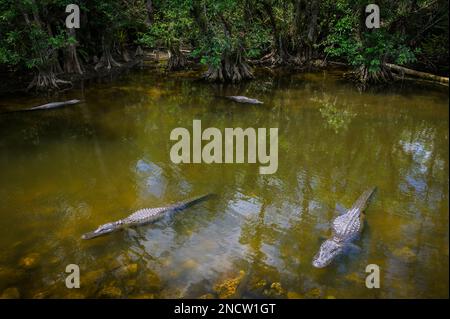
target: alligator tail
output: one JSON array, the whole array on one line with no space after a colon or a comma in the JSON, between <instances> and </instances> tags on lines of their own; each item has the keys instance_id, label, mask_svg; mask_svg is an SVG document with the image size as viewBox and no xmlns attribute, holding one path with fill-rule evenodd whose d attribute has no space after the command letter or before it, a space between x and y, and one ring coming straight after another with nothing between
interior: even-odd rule
<instances>
[{"instance_id":1,"label":"alligator tail","mask_svg":"<svg viewBox=\"0 0 450 319\"><path fill-rule=\"evenodd\" d=\"M355 203L352 208L360 208L361 210L365 210L366 207L373 194L374 194L377 188L376 187L372 187L364 192L358 199Z\"/></svg>"},{"instance_id":2,"label":"alligator tail","mask_svg":"<svg viewBox=\"0 0 450 319\"><path fill-rule=\"evenodd\" d=\"M172 205L172 209L177 210L182 210L192 206L196 204L204 201L216 195L212 193L208 193L208 194L203 195L184 201Z\"/></svg>"}]
</instances>

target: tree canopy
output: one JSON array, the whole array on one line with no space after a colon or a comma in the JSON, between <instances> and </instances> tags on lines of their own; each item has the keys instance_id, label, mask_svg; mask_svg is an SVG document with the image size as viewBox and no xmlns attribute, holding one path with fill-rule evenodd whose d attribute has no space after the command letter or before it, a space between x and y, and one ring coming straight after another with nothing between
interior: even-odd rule
<instances>
[{"instance_id":1,"label":"tree canopy","mask_svg":"<svg viewBox=\"0 0 450 319\"><path fill-rule=\"evenodd\" d=\"M368 29L365 25L366 13L365 8L372 1L354 0L115 0L104 1L96 0L84 1L62 0L0 0L0 72L32 72L36 75L30 87L54 88L64 82L58 79L58 74L82 74L92 67L96 70L113 68L131 60L137 47L165 49L169 51L168 70L182 69L189 65L189 61L198 62L208 67L204 77L209 81L234 82L254 78L251 66L257 65L294 67L298 69L310 69L319 60L324 61L335 60L349 64L354 70L356 79L363 83L387 81L391 78L390 71L384 67L385 63L393 63L443 75L448 75L448 1L440 0L378 0L381 21L380 28ZM78 4L81 12L80 29L68 29L65 25L66 16L65 7L71 3Z\"/></svg>"}]
</instances>

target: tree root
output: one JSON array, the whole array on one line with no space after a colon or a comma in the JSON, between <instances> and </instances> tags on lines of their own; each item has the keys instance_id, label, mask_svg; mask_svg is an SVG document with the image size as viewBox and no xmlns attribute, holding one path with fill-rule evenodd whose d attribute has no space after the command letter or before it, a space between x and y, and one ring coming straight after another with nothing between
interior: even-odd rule
<instances>
[{"instance_id":1,"label":"tree root","mask_svg":"<svg viewBox=\"0 0 450 319\"><path fill-rule=\"evenodd\" d=\"M109 70L113 67L121 67L121 64L114 60L113 55L112 57L111 51L109 45L105 45L105 41L102 39L103 54L99 61L95 66L94 68L97 72L97 70L104 67Z\"/></svg>"},{"instance_id":2,"label":"tree root","mask_svg":"<svg viewBox=\"0 0 450 319\"><path fill-rule=\"evenodd\" d=\"M96 64L94 68L97 72L98 69L105 68L109 70L113 67L121 67L121 64L116 61L115 61L110 52L104 52L104 53L97 64Z\"/></svg>"},{"instance_id":3,"label":"tree root","mask_svg":"<svg viewBox=\"0 0 450 319\"><path fill-rule=\"evenodd\" d=\"M72 86L72 82L63 80L57 78L55 73L53 72L40 72L36 75L35 75L33 79L28 86L26 90L28 91L33 88L34 88L38 91L53 91L60 90L60 84Z\"/></svg>"},{"instance_id":4,"label":"tree root","mask_svg":"<svg viewBox=\"0 0 450 319\"><path fill-rule=\"evenodd\" d=\"M296 64L295 61L295 57L291 56L288 52L284 52L281 54L276 51L277 50L272 50L272 51L264 56L260 59L255 61L251 61L252 65L266 66L272 68Z\"/></svg>"},{"instance_id":5,"label":"tree root","mask_svg":"<svg viewBox=\"0 0 450 319\"><path fill-rule=\"evenodd\" d=\"M145 55L143 49L142 50L141 46L138 46L135 53L135 57L143 57Z\"/></svg>"},{"instance_id":6,"label":"tree root","mask_svg":"<svg viewBox=\"0 0 450 319\"><path fill-rule=\"evenodd\" d=\"M68 51L67 54L64 65L64 72L67 73L73 73L84 74L83 69L81 64L78 59L77 54L73 49L69 49L69 53Z\"/></svg>"},{"instance_id":7,"label":"tree root","mask_svg":"<svg viewBox=\"0 0 450 319\"><path fill-rule=\"evenodd\" d=\"M208 70L204 75L203 78L211 82L229 82L236 83L245 80L253 79L254 77L248 64L240 59L235 60L237 61L232 61L228 58L223 59L219 66L210 66Z\"/></svg>"},{"instance_id":8,"label":"tree root","mask_svg":"<svg viewBox=\"0 0 450 319\"><path fill-rule=\"evenodd\" d=\"M169 59L167 65L167 69L170 71L182 70L183 69L188 65L188 61L187 59L182 52L178 49L171 48L169 51Z\"/></svg>"},{"instance_id":9,"label":"tree root","mask_svg":"<svg viewBox=\"0 0 450 319\"><path fill-rule=\"evenodd\" d=\"M84 73L82 64L81 63L78 57L76 44L70 44L67 48L64 53L65 57L64 58L64 72L67 73L76 73L80 74L80 75ZM69 29L68 32L69 35L75 37L75 29Z\"/></svg>"},{"instance_id":10,"label":"tree root","mask_svg":"<svg viewBox=\"0 0 450 319\"><path fill-rule=\"evenodd\" d=\"M366 66L361 66L356 70L345 74L345 76L357 83L360 89L365 90L369 85L374 84L385 84L395 79L392 74L387 68L381 67L379 71L374 72L370 72Z\"/></svg>"},{"instance_id":11,"label":"tree root","mask_svg":"<svg viewBox=\"0 0 450 319\"><path fill-rule=\"evenodd\" d=\"M123 60L127 63L131 61L132 59L128 50L126 49L128 48L122 48L121 53Z\"/></svg>"}]
</instances>

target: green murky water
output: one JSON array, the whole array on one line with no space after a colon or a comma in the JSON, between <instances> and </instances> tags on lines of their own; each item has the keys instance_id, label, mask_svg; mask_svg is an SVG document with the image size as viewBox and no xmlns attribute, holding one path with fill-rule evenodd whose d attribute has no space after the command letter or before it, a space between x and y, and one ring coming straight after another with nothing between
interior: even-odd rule
<instances>
[{"instance_id":1,"label":"green murky water","mask_svg":"<svg viewBox=\"0 0 450 319\"><path fill-rule=\"evenodd\" d=\"M340 74L332 72L274 77L266 76L241 86L220 87L196 81L188 74L162 75L150 70L140 70L109 83L95 83L69 93L59 99L82 98L87 102L76 106L45 112L0 115L0 294L24 298L73 297L130 297L159 298L197 297L382 298L448 297L449 280L448 123L448 88L427 87L406 83L384 90L361 93L353 85L340 80ZM259 175L258 164L173 164L170 159L170 131L177 127L192 128L192 119L201 119L203 127L279 127L279 167L275 175ZM367 224L359 244L361 252L344 256L326 269L313 269L311 261L324 236L329 235L336 202L350 207L363 190L372 185L378 186L378 191L367 211ZM160 206L211 191L220 196L152 225L120 232L90 241L82 241L79 236L103 223L122 218L139 208ZM37 105L46 101L38 98L13 97L0 99L1 110ZM65 266L76 263L81 268L81 289L66 289ZM365 268L369 263L380 266L381 289L366 289ZM263 106L240 105L215 97L229 94L255 97L266 102Z\"/></svg>"}]
</instances>

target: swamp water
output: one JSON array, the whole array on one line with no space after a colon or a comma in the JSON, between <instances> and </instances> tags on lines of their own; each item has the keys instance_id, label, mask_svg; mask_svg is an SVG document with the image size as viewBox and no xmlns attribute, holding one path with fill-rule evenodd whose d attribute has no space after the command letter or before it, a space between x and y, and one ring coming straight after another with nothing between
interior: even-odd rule
<instances>
[{"instance_id":1,"label":"swamp water","mask_svg":"<svg viewBox=\"0 0 450 319\"><path fill-rule=\"evenodd\" d=\"M151 70L136 70L111 82L90 84L83 89L68 92L57 100L81 98L85 103L51 111L0 115L0 295L30 298L136 297L141 298L277 297L282 298L448 298L449 273L448 130L448 89L405 82L383 90L360 92L336 71L278 76L261 76L254 81L238 86L218 86L197 81L190 73L161 74ZM278 171L271 175L259 175L258 164L173 164L170 159L170 132L177 127L191 129L193 119L200 119L203 127L279 128ZM344 256L325 269L316 269L310 264L324 237L329 236L336 203L349 207L366 188L377 185L378 190L367 210L366 227L358 244L362 251ZM140 208L161 206L212 191L219 196L154 224L115 233L89 241L80 240L80 236L101 224L122 218ZM0 110L29 107L45 103L44 99L16 96L0 98ZM78 264L81 270L81 289L67 289L65 268L68 264ZM367 289L365 285L367 264L380 266L381 289ZM224 95L244 95L262 100L264 105L237 104L219 97Z\"/></svg>"}]
</instances>

